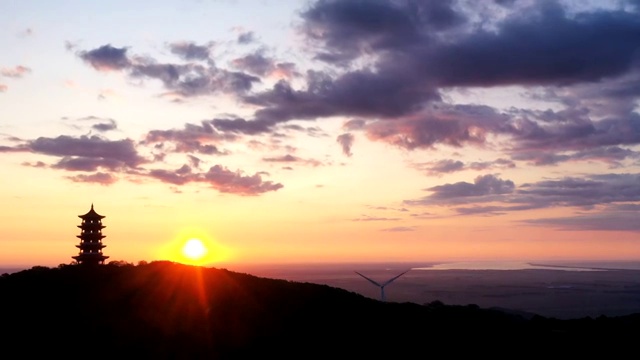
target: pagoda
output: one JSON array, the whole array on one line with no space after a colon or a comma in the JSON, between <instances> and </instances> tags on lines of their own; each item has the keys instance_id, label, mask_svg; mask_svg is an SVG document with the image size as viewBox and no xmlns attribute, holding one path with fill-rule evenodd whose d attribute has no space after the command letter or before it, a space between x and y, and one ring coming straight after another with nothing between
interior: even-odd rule
<instances>
[{"instance_id":1,"label":"pagoda","mask_svg":"<svg viewBox=\"0 0 640 360\"><path fill-rule=\"evenodd\" d=\"M92 203L90 211L83 215L78 215L82 220L82 224L77 226L81 229L81 234L76 236L80 239L80 244L75 246L80 249L78 256L71 257L79 264L84 265L93 265L104 264L104 260L109 257L102 254L102 249L107 246L102 244L102 239L106 236L102 234L102 229L106 227L102 224L102 220L105 216L96 213Z\"/></svg>"}]
</instances>

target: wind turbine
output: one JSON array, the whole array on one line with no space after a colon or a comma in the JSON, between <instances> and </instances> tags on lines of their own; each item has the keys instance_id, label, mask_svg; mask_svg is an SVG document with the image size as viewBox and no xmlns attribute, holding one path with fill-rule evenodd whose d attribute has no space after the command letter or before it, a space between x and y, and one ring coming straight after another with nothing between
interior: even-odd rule
<instances>
[{"instance_id":1,"label":"wind turbine","mask_svg":"<svg viewBox=\"0 0 640 360\"><path fill-rule=\"evenodd\" d=\"M385 297L384 288L392 282L409 271L412 269L409 269L405 271L381 284L375 281L356 271L354 272L380 288L381 292L381 301L385 302Z\"/></svg>"}]
</instances>

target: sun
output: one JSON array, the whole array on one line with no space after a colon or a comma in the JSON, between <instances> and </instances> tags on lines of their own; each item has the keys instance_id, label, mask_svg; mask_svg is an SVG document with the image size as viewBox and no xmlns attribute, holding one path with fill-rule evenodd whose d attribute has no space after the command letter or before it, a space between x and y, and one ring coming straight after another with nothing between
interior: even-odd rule
<instances>
[{"instance_id":1,"label":"sun","mask_svg":"<svg viewBox=\"0 0 640 360\"><path fill-rule=\"evenodd\" d=\"M194 238L190 238L192 239L187 240L183 246L182 251L183 255L189 259L194 260L199 260L203 258L207 254L208 250L200 239Z\"/></svg>"}]
</instances>

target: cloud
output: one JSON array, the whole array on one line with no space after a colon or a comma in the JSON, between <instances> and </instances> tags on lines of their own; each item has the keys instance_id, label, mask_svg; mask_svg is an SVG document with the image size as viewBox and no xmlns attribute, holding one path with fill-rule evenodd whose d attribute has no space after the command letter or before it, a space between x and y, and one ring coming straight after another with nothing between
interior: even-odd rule
<instances>
[{"instance_id":1,"label":"cloud","mask_svg":"<svg viewBox=\"0 0 640 360\"><path fill-rule=\"evenodd\" d=\"M528 9L513 9L491 21L492 12L473 14L486 17L471 23L468 14L460 12L453 2L397 2L381 1L316 1L302 14L304 33L313 44L317 57L338 66L360 60L369 66L351 68L345 65L343 72L307 71L305 85L297 88L287 81L281 81L265 91L247 94L242 98L248 103L259 107L252 120L264 125L259 131L268 132L274 124L294 120L310 120L335 116L349 116L378 120L366 125L369 139L385 141L408 149L429 148L441 144L458 147L485 144L489 135L506 134L516 138L524 145L542 145L542 139L535 143L534 134L517 127L513 114L504 114L485 106L469 105L465 108L442 103L442 92L453 87L491 87L505 85L577 86L606 80L638 70L636 50L640 43L637 36L640 26L639 17L627 12L601 10L571 14L555 2L536 2ZM546 131L555 130L557 135L546 141L557 144L563 133L578 135L579 127L555 122ZM607 122L622 120L603 120L592 124L597 133L612 125ZM609 145L617 143L609 133ZM487 19L487 25L477 26ZM606 135L600 134L604 143Z\"/></svg>"},{"instance_id":2,"label":"cloud","mask_svg":"<svg viewBox=\"0 0 640 360\"><path fill-rule=\"evenodd\" d=\"M240 44L247 44L251 43L255 41L255 35L252 31L248 31L246 32L240 33L237 38L237 42Z\"/></svg>"},{"instance_id":3,"label":"cloud","mask_svg":"<svg viewBox=\"0 0 640 360\"><path fill-rule=\"evenodd\" d=\"M204 183L223 193L228 193L245 196L254 196L283 188L283 184L262 180L261 175L257 173L253 175L245 175L240 171L232 171L225 167L220 165L216 165L209 168L208 172L193 172L190 166L185 165L177 170L172 171L161 169L151 170L145 175L167 183L178 185L184 185L190 183Z\"/></svg>"},{"instance_id":4,"label":"cloud","mask_svg":"<svg viewBox=\"0 0 640 360\"><path fill-rule=\"evenodd\" d=\"M415 226L397 226L399 227L394 227L382 229L379 231L388 232L409 232L417 230Z\"/></svg>"},{"instance_id":5,"label":"cloud","mask_svg":"<svg viewBox=\"0 0 640 360\"><path fill-rule=\"evenodd\" d=\"M352 154L351 150L354 140L354 136L350 133L346 133L339 135L336 140L341 146L344 154L349 157L353 155Z\"/></svg>"},{"instance_id":6,"label":"cloud","mask_svg":"<svg viewBox=\"0 0 640 360\"><path fill-rule=\"evenodd\" d=\"M102 173L98 172L96 173L87 175L83 174L72 176L66 177L75 182L94 183L106 186L114 183L118 180L113 175L106 173Z\"/></svg>"},{"instance_id":7,"label":"cloud","mask_svg":"<svg viewBox=\"0 0 640 360\"><path fill-rule=\"evenodd\" d=\"M230 71L216 67L212 61L205 64L196 62L188 63L161 63L149 56L129 56L126 48L117 48L107 44L95 49L87 51L81 51L77 53L80 58L97 70L102 71L125 71L132 79L152 79L161 81L164 87L178 95L184 97L207 95L219 93L239 94L249 91L255 83L260 83L260 78L245 73ZM205 55L203 47L190 43L175 43L170 46L173 53L184 59L199 60Z\"/></svg>"},{"instance_id":8,"label":"cloud","mask_svg":"<svg viewBox=\"0 0 640 360\"><path fill-rule=\"evenodd\" d=\"M0 84L0 92L6 92L8 90L8 86L3 84Z\"/></svg>"},{"instance_id":9,"label":"cloud","mask_svg":"<svg viewBox=\"0 0 640 360\"><path fill-rule=\"evenodd\" d=\"M417 169L425 172L429 175L439 175L457 172L465 170L483 171L490 169L497 169L514 168L516 164L512 161L507 159L497 159L493 161L472 162L467 164L459 160L445 159L436 161L414 164L413 166Z\"/></svg>"},{"instance_id":10,"label":"cloud","mask_svg":"<svg viewBox=\"0 0 640 360\"><path fill-rule=\"evenodd\" d=\"M105 132L115 130L117 129L117 123L114 119L110 118L103 118L96 116L92 115L76 119L83 122L92 122L91 129L100 132Z\"/></svg>"},{"instance_id":11,"label":"cloud","mask_svg":"<svg viewBox=\"0 0 640 360\"><path fill-rule=\"evenodd\" d=\"M238 69L260 77L272 76L273 77L290 79L300 75L295 68L295 64L289 62L281 63L276 62L275 60L264 55L263 51L259 50L255 52L233 60L232 65Z\"/></svg>"},{"instance_id":12,"label":"cloud","mask_svg":"<svg viewBox=\"0 0 640 360\"><path fill-rule=\"evenodd\" d=\"M251 135L259 134L271 131L276 122L275 121L255 120L248 120L241 118L226 119L222 118L220 119L215 119L211 121L215 128L223 132L236 133L241 133Z\"/></svg>"},{"instance_id":13,"label":"cloud","mask_svg":"<svg viewBox=\"0 0 640 360\"><path fill-rule=\"evenodd\" d=\"M320 161L311 159L304 159L294 156L290 154L285 155L276 157L265 157L261 159L266 162L267 162L296 163L313 166L319 166L323 164Z\"/></svg>"},{"instance_id":14,"label":"cloud","mask_svg":"<svg viewBox=\"0 0 640 360\"><path fill-rule=\"evenodd\" d=\"M104 164L109 164L109 168L120 167L134 168L146 162L136 151L133 141L127 139L115 141L111 141L98 136L83 136L76 138L69 136L62 135L55 138L40 137L27 143L26 147L33 152L38 153L55 156L70 157L76 157L86 159L93 159ZM82 159L78 159L77 161L82 161Z\"/></svg>"},{"instance_id":15,"label":"cloud","mask_svg":"<svg viewBox=\"0 0 640 360\"><path fill-rule=\"evenodd\" d=\"M435 175L445 173L450 173L460 171L464 169L464 162L457 160L446 159L448 160L441 160L436 162L432 162L420 164L416 164L418 168L425 171L431 175Z\"/></svg>"},{"instance_id":16,"label":"cloud","mask_svg":"<svg viewBox=\"0 0 640 360\"><path fill-rule=\"evenodd\" d=\"M100 168L112 170L117 170L122 168L122 162L115 159L108 159L100 157L81 157L78 156L74 157L64 157L51 167L70 171L95 171Z\"/></svg>"},{"instance_id":17,"label":"cloud","mask_svg":"<svg viewBox=\"0 0 640 360\"><path fill-rule=\"evenodd\" d=\"M266 157L262 159L263 161L270 162L296 162L300 161L300 159L292 155L288 154L283 156L277 157Z\"/></svg>"},{"instance_id":18,"label":"cloud","mask_svg":"<svg viewBox=\"0 0 640 360\"><path fill-rule=\"evenodd\" d=\"M127 48L119 48L113 47L109 43L98 48L88 51L81 51L77 54L80 58L89 64L98 71L115 71L124 69L130 66L131 62L127 56Z\"/></svg>"},{"instance_id":19,"label":"cloud","mask_svg":"<svg viewBox=\"0 0 640 360\"><path fill-rule=\"evenodd\" d=\"M497 215L515 211L535 209L565 207L591 210L598 206L611 205L610 209L619 211L623 210L634 209L640 200L640 174L598 174L581 177L566 177L558 179L526 183L516 187L514 183L508 180L503 180L491 175L478 176L473 183L461 182L436 186L424 190L432 191L432 195L416 200L405 200L405 205L416 206L427 206L434 205L451 207L455 212L461 215L477 215L482 214ZM486 206L481 203L492 203Z\"/></svg>"},{"instance_id":20,"label":"cloud","mask_svg":"<svg viewBox=\"0 0 640 360\"><path fill-rule=\"evenodd\" d=\"M203 45L198 45L192 42L183 41L181 42L176 42L168 44L168 46L171 52L185 60L205 60L209 59L211 49L214 45L214 43L210 43Z\"/></svg>"},{"instance_id":21,"label":"cloud","mask_svg":"<svg viewBox=\"0 0 640 360\"><path fill-rule=\"evenodd\" d=\"M201 124L185 124L184 129L158 130L152 130L147 133L142 143L146 145L151 145L155 144L164 148L166 143L172 144L171 150L176 152L187 153L198 153L210 155L224 155L228 152L219 149L217 145L223 141L232 141L237 138L232 135L218 132L212 125L213 121L202 121Z\"/></svg>"},{"instance_id":22,"label":"cloud","mask_svg":"<svg viewBox=\"0 0 640 360\"><path fill-rule=\"evenodd\" d=\"M31 69L27 67L20 65L17 66L13 68L4 68L0 69L0 75L5 76L3 77L17 78L21 78L25 75L31 72Z\"/></svg>"}]
</instances>

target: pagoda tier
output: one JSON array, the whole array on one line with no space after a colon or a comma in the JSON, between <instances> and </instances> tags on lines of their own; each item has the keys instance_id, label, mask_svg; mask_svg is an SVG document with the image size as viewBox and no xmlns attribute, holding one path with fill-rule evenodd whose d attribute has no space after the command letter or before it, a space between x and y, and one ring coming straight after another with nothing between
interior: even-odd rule
<instances>
[{"instance_id":1,"label":"pagoda tier","mask_svg":"<svg viewBox=\"0 0 640 360\"><path fill-rule=\"evenodd\" d=\"M92 203L90 211L83 215L78 215L82 220L82 224L77 226L81 229L81 234L76 236L80 239L80 244L75 246L80 249L78 256L71 257L79 264L94 265L103 264L108 257L108 256L103 255L102 250L107 245L102 244L102 239L107 236L102 234L102 229L107 226L102 225L102 220L105 216L96 213Z\"/></svg>"}]
</instances>

